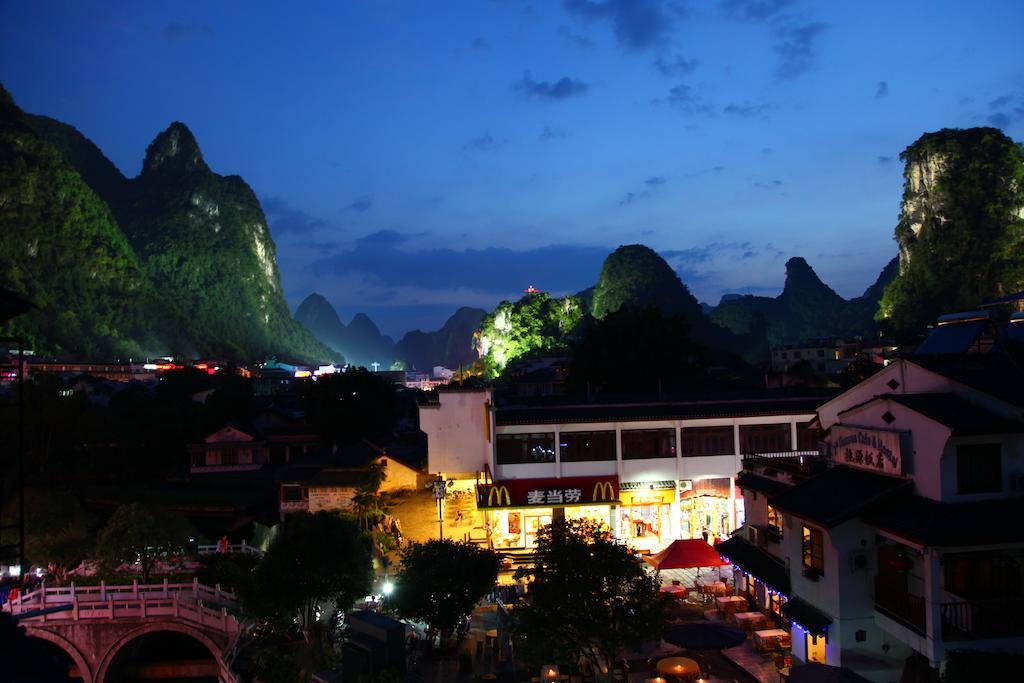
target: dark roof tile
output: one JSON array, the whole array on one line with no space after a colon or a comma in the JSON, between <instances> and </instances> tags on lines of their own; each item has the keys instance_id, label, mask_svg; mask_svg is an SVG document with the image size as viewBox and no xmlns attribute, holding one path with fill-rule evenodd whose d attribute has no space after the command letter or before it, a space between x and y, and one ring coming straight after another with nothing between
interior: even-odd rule
<instances>
[{"instance_id":1,"label":"dark roof tile","mask_svg":"<svg viewBox=\"0 0 1024 683\"><path fill-rule=\"evenodd\" d=\"M831 528L852 518L870 505L910 485L908 480L877 474L870 471L842 466L835 466L822 473L794 486L787 491L771 498L772 505L806 520Z\"/></svg>"}]
</instances>

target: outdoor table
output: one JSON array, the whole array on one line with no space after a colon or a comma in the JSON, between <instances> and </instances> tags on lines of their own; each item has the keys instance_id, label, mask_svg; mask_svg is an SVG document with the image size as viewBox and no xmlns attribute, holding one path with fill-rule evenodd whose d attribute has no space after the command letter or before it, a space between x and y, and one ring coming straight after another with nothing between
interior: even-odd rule
<instances>
[{"instance_id":1,"label":"outdoor table","mask_svg":"<svg viewBox=\"0 0 1024 683\"><path fill-rule=\"evenodd\" d=\"M753 635L755 648L762 651L767 651L774 650L776 646L781 645L784 647L789 647L790 635L787 631L777 628L755 631Z\"/></svg>"},{"instance_id":2,"label":"outdoor table","mask_svg":"<svg viewBox=\"0 0 1024 683\"><path fill-rule=\"evenodd\" d=\"M684 657L670 657L657 661L656 670L660 676L671 677L684 680L696 680L700 675L700 670L697 662L692 659Z\"/></svg>"},{"instance_id":3,"label":"outdoor table","mask_svg":"<svg viewBox=\"0 0 1024 683\"><path fill-rule=\"evenodd\" d=\"M737 626L742 629L749 632L755 630L764 624L766 618L762 613L754 611L747 611L745 612L737 612L734 616Z\"/></svg>"},{"instance_id":4,"label":"outdoor table","mask_svg":"<svg viewBox=\"0 0 1024 683\"><path fill-rule=\"evenodd\" d=\"M726 586L724 582L719 581L717 582L708 583L703 585L702 590L705 594L716 596L725 595L726 590Z\"/></svg>"},{"instance_id":5,"label":"outdoor table","mask_svg":"<svg viewBox=\"0 0 1024 683\"><path fill-rule=\"evenodd\" d=\"M716 604L719 610L727 617L737 612L743 612L747 611L747 600L739 596L725 596L716 598Z\"/></svg>"},{"instance_id":6,"label":"outdoor table","mask_svg":"<svg viewBox=\"0 0 1024 683\"><path fill-rule=\"evenodd\" d=\"M680 599L686 599L688 596L688 590L686 587L675 585L665 585L660 588L660 591Z\"/></svg>"}]
</instances>

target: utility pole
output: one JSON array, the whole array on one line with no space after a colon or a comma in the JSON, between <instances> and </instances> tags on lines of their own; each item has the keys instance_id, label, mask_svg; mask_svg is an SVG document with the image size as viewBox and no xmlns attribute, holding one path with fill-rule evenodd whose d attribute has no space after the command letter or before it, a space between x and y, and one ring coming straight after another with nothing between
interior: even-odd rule
<instances>
[{"instance_id":1,"label":"utility pole","mask_svg":"<svg viewBox=\"0 0 1024 683\"><path fill-rule=\"evenodd\" d=\"M454 485L454 481L450 479L446 481L439 472L435 479L428 483L427 487L432 489L433 494L438 506L439 539L443 541L443 502L448 490Z\"/></svg>"}]
</instances>

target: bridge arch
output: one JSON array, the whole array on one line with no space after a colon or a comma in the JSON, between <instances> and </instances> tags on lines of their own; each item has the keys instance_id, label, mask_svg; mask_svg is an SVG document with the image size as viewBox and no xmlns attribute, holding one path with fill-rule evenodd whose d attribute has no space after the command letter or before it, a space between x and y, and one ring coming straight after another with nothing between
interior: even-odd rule
<instances>
[{"instance_id":1,"label":"bridge arch","mask_svg":"<svg viewBox=\"0 0 1024 683\"><path fill-rule=\"evenodd\" d=\"M26 636L37 638L41 640L47 641L61 648L65 653L69 655L81 674L83 683L93 683L94 680L100 680L94 678L92 668L89 664L84 656L72 642L50 631L26 626Z\"/></svg>"},{"instance_id":2,"label":"bridge arch","mask_svg":"<svg viewBox=\"0 0 1024 683\"><path fill-rule=\"evenodd\" d=\"M216 662L219 672L218 678L223 681L232 679L223 660L220 646L200 629L181 623L167 621L146 623L126 633L111 645L103 655L93 680L97 683L103 683L106 679L109 667L117 654L123 646L135 639L150 633L173 632L184 634L198 641L208 649Z\"/></svg>"}]
</instances>

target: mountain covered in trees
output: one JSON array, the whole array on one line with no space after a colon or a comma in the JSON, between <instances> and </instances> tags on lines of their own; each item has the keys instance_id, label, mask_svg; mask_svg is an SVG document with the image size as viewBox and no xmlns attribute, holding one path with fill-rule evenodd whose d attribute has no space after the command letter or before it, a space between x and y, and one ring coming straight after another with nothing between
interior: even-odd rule
<instances>
[{"instance_id":1,"label":"mountain covered in trees","mask_svg":"<svg viewBox=\"0 0 1024 683\"><path fill-rule=\"evenodd\" d=\"M809 264L802 257L795 257L787 261L785 283L782 293L775 298L749 295L725 297L710 313L710 318L714 323L740 335L763 329L769 346L796 343L814 337L863 335L871 331L874 326L873 318L883 289L896 274L897 262L895 258L883 269L878 278L860 297L846 300L821 281Z\"/></svg>"},{"instance_id":2,"label":"mountain covered in trees","mask_svg":"<svg viewBox=\"0 0 1024 683\"><path fill-rule=\"evenodd\" d=\"M395 346L394 357L408 369L423 371L428 371L436 366L440 366L453 369L470 365L478 358L474 344L474 333L486 313L482 308L460 307L444 324L439 330L432 332L425 332L418 330L408 332Z\"/></svg>"},{"instance_id":3,"label":"mountain covered in trees","mask_svg":"<svg viewBox=\"0 0 1024 683\"><path fill-rule=\"evenodd\" d=\"M0 261L0 286L8 287L39 307L11 323L6 331L26 335L37 352L100 360L171 353L251 362L271 355L297 361L325 361L337 356L293 319L285 302L276 263L276 250L259 203L251 189L239 176L221 176L207 167L196 140L185 125L175 122L148 147L140 176L126 179L95 145L71 126L43 117L24 115L6 91L0 91L3 138L0 153L0 224L5 246Z\"/></svg>"},{"instance_id":4,"label":"mountain covered in trees","mask_svg":"<svg viewBox=\"0 0 1024 683\"><path fill-rule=\"evenodd\" d=\"M923 135L900 154L904 164L904 192L895 237L899 247L899 275L886 287L876 314L883 328L898 338L907 339L918 336L942 313L972 309L980 303L1024 290L1024 148L995 128L947 129Z\"/></svg>"}]
</instances>

